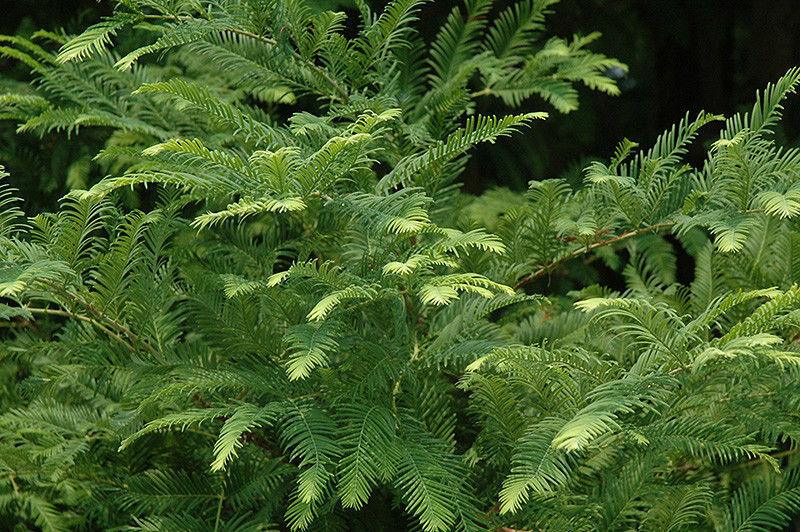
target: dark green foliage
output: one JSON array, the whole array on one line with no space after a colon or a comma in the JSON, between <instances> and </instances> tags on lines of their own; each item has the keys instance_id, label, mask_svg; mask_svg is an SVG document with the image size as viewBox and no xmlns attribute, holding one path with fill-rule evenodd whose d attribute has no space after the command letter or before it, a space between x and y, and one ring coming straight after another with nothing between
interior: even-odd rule
<instances>
[{"instance_id":1,"label":"dark green foliage","mask_svg":"<svg viewBox=\"0 0 800 532\"><path fill-rule=\"evenodd\" d=\"M625 139L608 163L592 162L580 187L559 180L534 181L524 196L501 190L476 198L459 192L459 177L472 148L535 125L546 113L477 115L476 99L497 96L509 107L536 96L563 112L577 106L576 83L614 95L618 88L604 73L622 64L586 49L596 36L543 39L543 23L553 1L520 2L491 18L491 1L471 1L453 10L427 49L414 28L424 2L392 1L378 14L362 1L351 14L315 9L300 1L226 0L220 2L124 0L113 16L76 37L40 33L34 41L9 37L0 52L20 60L37 74L36 91L3 95L11 116L29 133L105 131L104 146L91 163L109 176L74 188L56 211L25 219L12 190L0 189L0 278L3 392L0 420L0 512L4 524L50 530L129 529L156 530L383 529L391 526L427 530L781 530L800 510L797 468L800 278L797 260L800 150L777 145L772 133L786 99L800 85L800 70L793 69L759 95L752 111L727 119L700 168L686 161L688 146L723 117L689 114L645 151ZM627 282L623 294L587 281L591 261L601 261ZM675 248L680 245L695 261L693 282L680 283ZM141 46L115 45L121 31L135 31ZM548 289L560 277L577 290ZM150 207L132 210L132 198Z\"/></svg>"}]
</instances>

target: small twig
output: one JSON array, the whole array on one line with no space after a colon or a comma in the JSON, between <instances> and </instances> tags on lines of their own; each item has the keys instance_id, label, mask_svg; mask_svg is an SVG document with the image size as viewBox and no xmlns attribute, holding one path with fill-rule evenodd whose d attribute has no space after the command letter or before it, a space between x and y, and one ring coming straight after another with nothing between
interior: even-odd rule
<instances>
[{"instance_id":1,"label":"small twig","mask_svg":"<svg viewBox=\"0 0 800 532\"><path fill-rule=\"evenodd\" d=\"M222 491L218 496L218 502L215 521L214 532L218 532L221 521L222 510L224 501L225 500L224 485Z\"/></svg>"},{"instance_id":2,"label":"small twig","mask_svg":"<svg viewBox=\"0 0 800 532\"><path fill-rule=\"evenodd\" d=\"M474 92L470 94L470 98L475 98L484 96L492 94L492 89L489 87L485 87L484 89Z\"/></svg>"},{"instance_id":3,"label":"small twig","mask_svg":"<svg viewBox=\"0 0 800 532\"><path fill-rule=\"evenodd\" d=\"M406 372L410 370L410 366L419 358L420 350L419 342L415 333L414 338L414 342L411 355L408 362L408 365L402 373L399 376L392 389L392 393L391 400L392 408L396 413L397 409L397 398L401 391L402 382L406 374Z\"/></svg>"},{"instance_id":4,"label":"small twig","mask_svg":"<svg viewBox=\"0 0 800 532\"><path fill-rule=\"evenodd\" d=\"M777 452L767 455L775 459L781 458L799 453L800 451L800 447L790 449ZM740 469L744 468L749 467L763 463L763 458L759 457L744 463L738 464L729 469Z\"/></svg>"},{"instance_id":5,"label":"small twig","mask_svg":"<svg viewBox=\"0 0 800 532\"><path fill-rule=\"evenodd\" d=\"M73 296L78 303L88 311L95 316L96 319L104 321L107 324L126 336L130 341L134 347L141 344L149 351L154 354L158 352L148 343L140 340L139 336L134 333L126 326L110 318L101 311L88 302L76 296Z\"/></svg>"},{"instance_id":6,"label":"small twig","mask_svg":"<svg viewBox=\"0 0 800 532\"><path fill-rule=\"evenodd\" d=\"M541 267L535 271L521 278L514 287L518 289L532 281L552 271L559 266L568 261L602 247L620 242L630 238L669 227L674 223L666 222L664 223L656 224L638 229L629 231L607 239L597 241L586 246L577 249L572 252Z\"/></svg>"},{"instance_id":7,"label":"small twig","mask_svg":"<svg viewBox=\"0 0 800 532\"><path fill-rule=\"evenodd\" d=\"M140 344L153 354L157 354L158 351L146 342L141 341L139 337L124 325L109 317L77 294L66 291L62 292L60 287L54 283L48 282L43 283L50 286L53 291L61 294L69 298L94 316L95 320L98 324L105 324L105 329L112 328L124 335L129 339L129 346L133 351ZM82 319L79 314L67 311L60 311L69 313L65 316Z\"/></svg>"},{"instance_id":8,"label":"small twig","mask_svg":"<svg viewBox=\"0 0 800 532\"><path fill-rule=\"evenodd\" d=\"M130 349L135 350L134 346L128 342L123 338L100 322L95 319L65 310L33 307L21 307L25 310L33 314L47 315L65 317L79 320L91 324Z\"/></svg>"},{"instance_id":9,"label":"small twig","mask_svg":"<svg viewBox=\"0 0 800 532\"><path fill-rule=\"evenodd\" d=\"M16 477L15 473L11 472L9 475L9 479L13 487L15 494L19 494L21 490L20 490L19 486L16 481Z\"/></svg>"}]
</instances>

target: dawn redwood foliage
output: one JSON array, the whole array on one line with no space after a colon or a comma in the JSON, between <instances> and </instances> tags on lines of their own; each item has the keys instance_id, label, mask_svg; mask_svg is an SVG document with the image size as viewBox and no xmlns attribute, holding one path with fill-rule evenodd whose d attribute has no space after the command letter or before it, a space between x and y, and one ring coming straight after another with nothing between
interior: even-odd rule
<instances>
[{"instance_id":1,"label":"dawn redwood foliage","mask_svg":"<svg viewBox=\"0 0 800 532\"><path fill-rule=\"evenodd\" d=\"M27 218L7 183L0 190L0 291L2 406L0 417L0 523L3 529L82 530L553 530L782 530L800 511L800 470L795 466L800 434L800 227L800 149L780 146L773 135L784 101L800 84L796 68L758 94L751 111L728 118L702 113L687 116L645 149L624 139L609 161L590 164L580 186L553 179L533 181L525 194L495 188L476 198L459 191L459 177L473 147L536 125L546 112L482 116L479 103L487 99L510 110L537 101L562 113L576 108L578 84L613 95L619 91L607 73L626 67L587 48L597 36L547 37L543 24L554 0L523 0L501 10L482 0L455 7L429 43L414 29L426 3L396 0L377 11L361 0L344 13L294 0L118 0L115 14L76 37L41 31L30 38L0 36L0 53L30 66L36 81L29 90L0 94L0 116L18 121L20 135L65 131L64 142L80 142L79 129L97 127L107 138L92 164L108 176L93 184L76 180L56 211ZM687 163L686 152L701 128L720 130L700 166ZM625 279L622 293L596 283L598 264ZM691 258L692 272L678 272L676 251Z\"/></svg>"}]
</instances>

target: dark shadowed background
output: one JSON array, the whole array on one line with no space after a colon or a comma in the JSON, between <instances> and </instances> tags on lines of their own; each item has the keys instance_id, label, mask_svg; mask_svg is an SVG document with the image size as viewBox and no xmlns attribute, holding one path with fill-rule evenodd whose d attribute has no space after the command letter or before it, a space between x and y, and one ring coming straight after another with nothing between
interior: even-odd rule
<instances>
[{"instance_id":1,"label":"dark shadowed background","mask_svg":"<svg viewBox=\"0 0 800 532\"><path fill-rule=\"evenodd\" d=\"M752 103L755 91L800 62L800 2L796 0L740 0L563 0L548 21L548 34L566 37L574 33L603 32L603 38L592 47L629 64L629 74L621 81L622 95L615 98L583 91L580 109L568 115L556 114L518 138L480 149L468 168L464 180L468 191L477 192L495 184L521 189L529 179L565 176L576 181L587 158L609 156L615 144L624 136L647 146L658 134L688 112L703 110L728 115ZM110 12L111 3L105 0L1 0L0 33L28 33L38 28L53 29L62 28L74 33ZM74 158L74 148L60 136L49 139L14 139L12 124L0 122L0 143L5 143L4 165L33 182L43 173L59 172L61 159ZM456 3L436 0L424 6L425 15L420 23L428 40ZM793 145L800 139L800 97L789 102L782 135ZM0 77L24 75L7 60L0 59ZM533 98L525 104L526 110L548 109L546 104ZM40 193L42 207L57 197L61 191L53 190L51 194ZM481 102L482 111L492 111L493 102ZM498 10L510 2L497 1ZM699 158L703 146L696 147Z\"/></svg>"}]
</instances>

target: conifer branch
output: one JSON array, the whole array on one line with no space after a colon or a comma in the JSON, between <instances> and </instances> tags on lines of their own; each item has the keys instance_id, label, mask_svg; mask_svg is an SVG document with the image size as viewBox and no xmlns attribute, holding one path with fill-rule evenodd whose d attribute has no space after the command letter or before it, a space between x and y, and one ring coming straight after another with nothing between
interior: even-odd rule
<instances>
[{"instance_id":1,"label":"conifer branch","mask_svg":"<svg viewBox=\"0 0 800 532\"><path fill-rule=\"evenodd\" d=\"M295 59L307 65L321 75L334 90L339 100L346 105L349 99L347 91L341 87L339 83L323 68L307 61L298 54L293 51L291 56ZM276 46L279 44L274 39L235 27L226 27L226 31L239 35L251 38L259 41L270 46ZM147 14L142 17L148 20L167 20L176 22L196 20L192 17L183 17L172 15L161 15Z\"/></svg>"},{"instance_id":2,"label":"conifer branch","mask_svg":"<svg viewBox=\"0 0 800 532\"><path fill-rule=\"evenodd\" d=\"M658 231L672 227L675 223L668 222L656 224L625 232L610 238L597 241L577 249L539 268L533 272L521 278L514 287L519 289L538 278L549 273L569 261L579 257L599 248L614 244L645 234Z\"/></svg>"},{"instance_id":3,"label":"conifer branch","mask_svg":"<svg viewBox=\"0 0 800 532\"><path fill-rule=\"evenodd\" d=\"M129 349L135 351L133 345L126 341L123 337L109 329L106 325L95 319L76 313L64 310L57 309L41 308L26 306L22 309L32 314L36 314L54 316L65 317L89 323Z\"/></svg>"}]
</instances>

